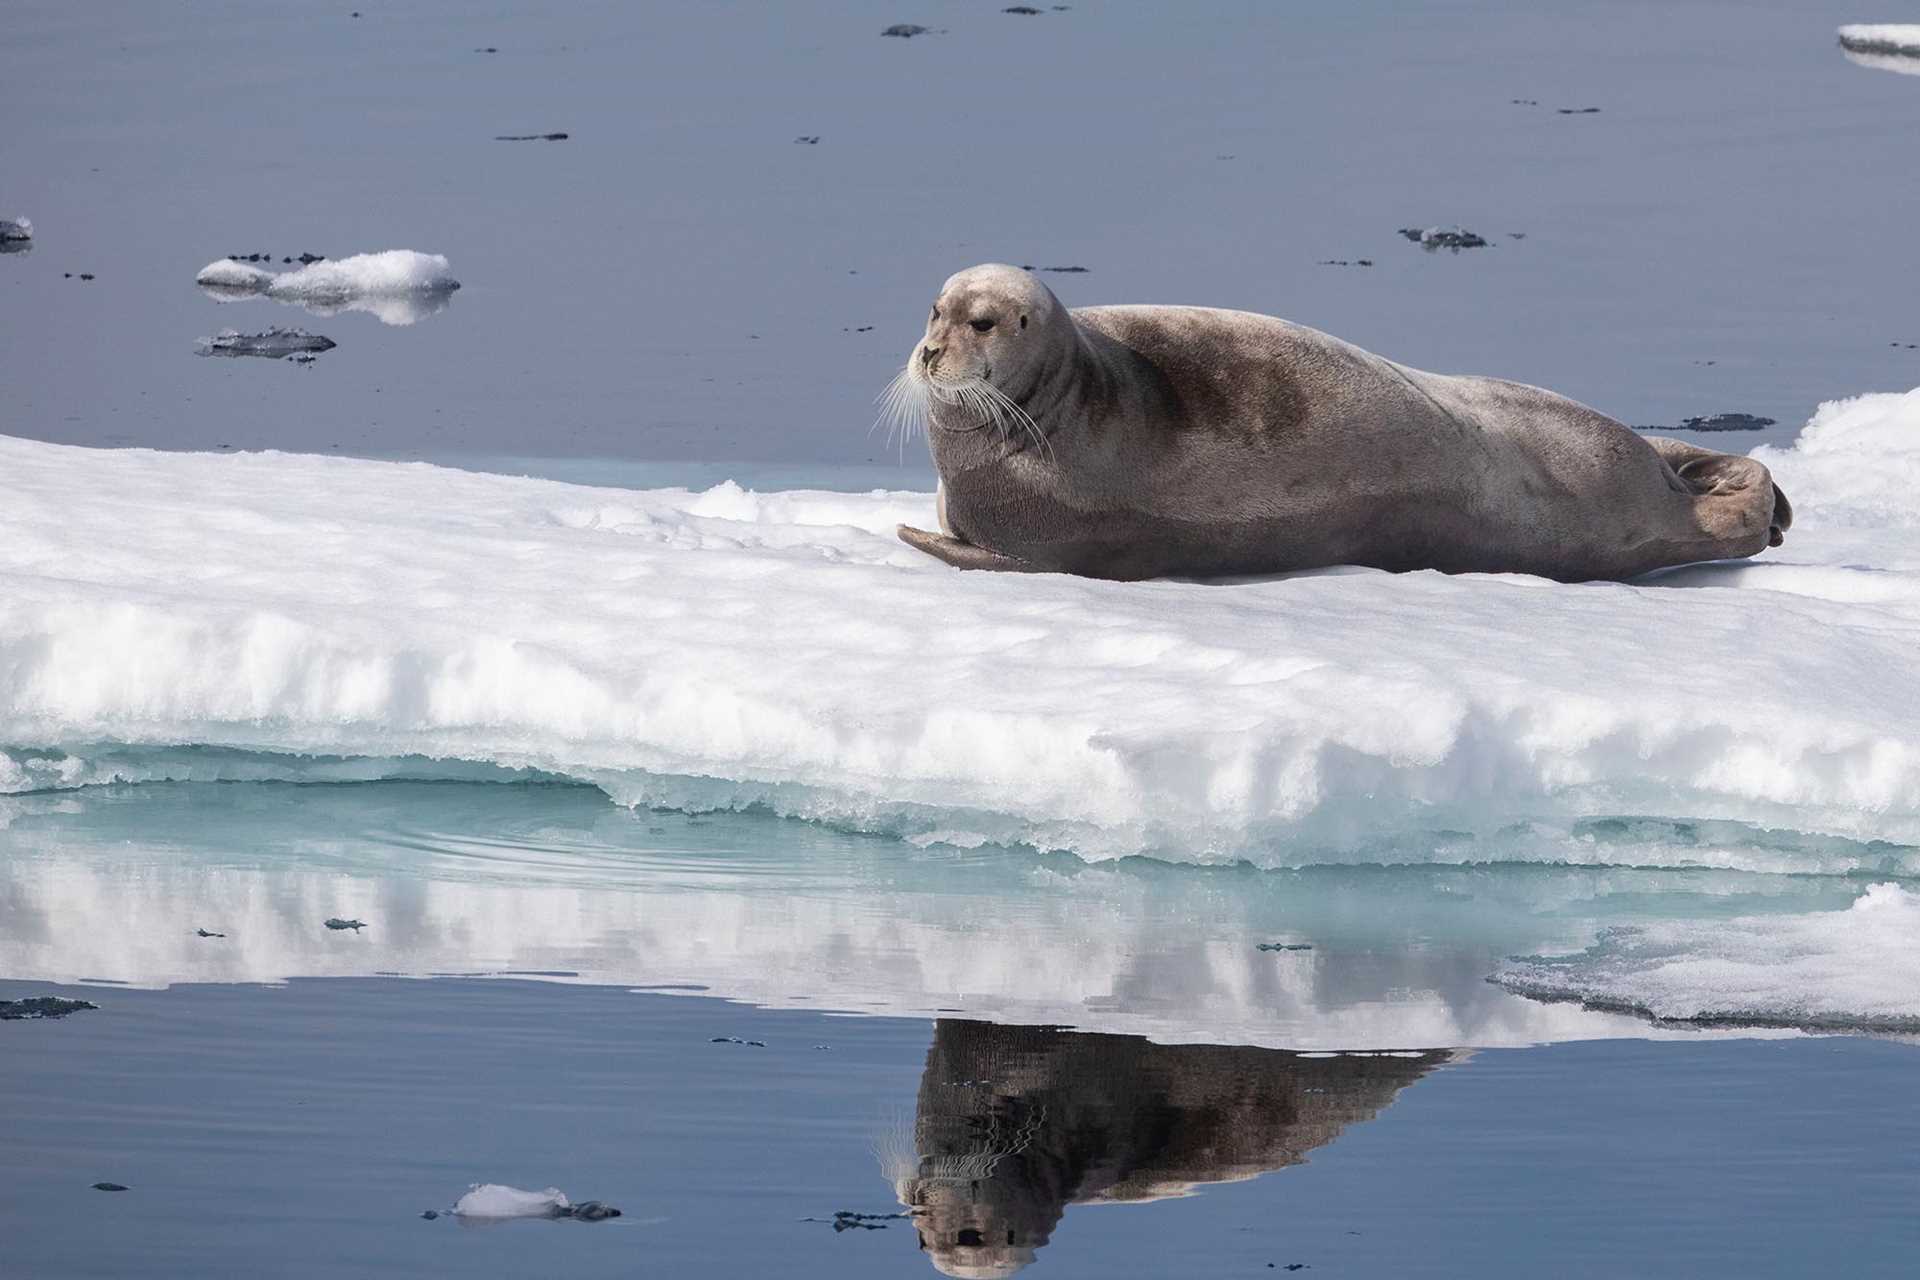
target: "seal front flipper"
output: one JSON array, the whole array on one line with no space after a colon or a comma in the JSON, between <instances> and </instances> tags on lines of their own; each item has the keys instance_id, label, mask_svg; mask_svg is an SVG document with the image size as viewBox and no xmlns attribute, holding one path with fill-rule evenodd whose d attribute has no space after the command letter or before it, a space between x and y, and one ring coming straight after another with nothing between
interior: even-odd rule
<instances>
[{"instance_id":1,"label":"seal front flipper","mask_svg":"<svg viewBox=\"0 0 1920 1280\"><path fill-rule=\"evenodd\" d=\"M965 570L994 570L1008 572L1038 572L1042 571L1024 561L941 534L936 534L905 525L898 525L896 532L902 541L954 567Z\"/></svg>"}]
</instances>

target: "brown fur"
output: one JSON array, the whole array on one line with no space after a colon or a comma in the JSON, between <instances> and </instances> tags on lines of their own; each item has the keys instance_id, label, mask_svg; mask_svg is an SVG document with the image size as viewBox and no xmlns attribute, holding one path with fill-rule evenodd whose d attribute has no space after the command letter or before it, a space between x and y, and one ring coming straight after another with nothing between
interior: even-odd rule
<instances>
[{"instance_id":1,"label":"brown fur","mask_svg":"<svg viewBox=\"0 0 1920 1280\"><path fill-rule=\"evenodd\" d=\"M1761 463L1640 435L1595 410L1542 389L1496 379L1430 374L1393 363L1328 335L1274 317L1204 308L1131 306L1066 309L1040 281L1021 269L990 264L950 277L909 363L915 377L943 389L975 378L997 389L1033 419L1038 434L990 423L964 401L933 399L928 433L941 481L942 536L902 527L902 538L957 567L1066 572L1102 578L1260 574L1344 564L1454 572L1526 572L1563 580L1618 579L1685 562L1750 556L1780 542L1792 510Z\"/></svg>"}]
</instances>

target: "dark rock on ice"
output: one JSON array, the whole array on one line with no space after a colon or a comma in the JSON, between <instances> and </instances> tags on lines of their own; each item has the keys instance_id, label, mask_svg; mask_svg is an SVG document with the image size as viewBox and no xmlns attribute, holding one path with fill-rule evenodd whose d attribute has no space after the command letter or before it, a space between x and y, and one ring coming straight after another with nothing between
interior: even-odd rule
<instances>
[{"instance_id":1,"label":"dark rock on ice","mask_svg":"<svg viewBox=\"0 0 1920 1280\"><path fill-rule=\"evenodd\" d=\"M591 1200L574 1205L557 1208L554 1213L555 1217L591 1222L604 1220L623 1216L621 1210L598 1201Z\"/></svg>"},{"instance_id":2,"label":"dark rock on ice","mask_svg":"<svg viewBox=\"0 0 1920 1280\"><path fill-rule=\"evenodd\" d=\"M905 39L930 33L930 29L921 25L901 23L890 26L881 32L882 37L893 37Z\"/></svg>"},{"instance_id":3,"label":"dark rock on ice","mask_svg":"<svg viewBox=\"0 0 1920 1280\"><path fill-rule=\"evenodd\" d=\"M103 1181L92 1184L92 1189L105 1192L123 1192L129 1190L126 1185Z\"/></svg>"},{"instance_id":4,"label":"dark rock on ice","mask_svg":"<svg viewBox=\"0 0 1920 1280\"><path fill-rule=\"evenodd\" d=\"M211 932L201 928L196 930L196 936L203 939L224 938L227 936L223 933Z\"/></svg>"},{"instance_id":5,"label":"dark rock on ice","mask_svg":"<svg viewBox=\"0 0 1920 1280\"><path fill-rule=\"evenodd\" d=\"M1091 270L1083 266L1074 265L1070 266L1040 266L1024 265L1023 269L1032 272L1044 272L1070 274L1082 274L1087 273Z\"/></svg>"},{"instance_id":6,"label":"dark rock on ice","mask_svg":"<svg viewBox=\"0 0 1920 1280\"><path fill-rule=\"evenodd\" d=\"M1597 107L1586 107L1582 108L1560 108L1556 109L1557 113L1563 115L1598 114L1601 109Z\"/></svg>"},{"instance_id":7,"label":"dark rock on ice","mask_svg":"<svg viewBox=\"0 0 1920 1280\"><path fill-rule=\"evenodd\" d=\"M1708 416L1687 417L1680 422L1678 429L1690 431L1731 431L1760 430L1777 424L1775 419L1742 413L1721 413Z\"/></svg>"},{"instance_id":8,"label":"dark rock on ice","mask_svg":"<svg viewBox=\"0 0 1920 1280\"><path fill-rule=\"evenodd\" d=\"M0 1000L0 1020L58 1019L81 1010L97 1010L99 1006L87 1001L53 997L31 997L13 1001Z\"/></svg>"},{"instance_id":9,"label":"dark rock on ice","mask_svg":"<svg viewBox=\"0 0 1920 1280\"><path fill-rule=\"evenodd\" d=\"M1488 246L1488 241L1480 235L1456 226L1455 227L1403 228L1398 232L1405 238L1430 251L1446 249L1456 252L1462 249Z\"/></svg>"},{"instance_id":10,"label":"dark rock on ice","mask_svg":"<svg viewBox=\"0 0 1920 1280\"><path fill-rule=\"evenodd\" d=\"M324 923L325 927L330 930L340 931L349 929L357 931L366 927L364 923L356 919L345 919L334 917L327 919Z\"/></svg>"},{"instance_id":11,"label":"dark rock on ice","mask_svg":"<svg viewBox=\"0 0 1920 1280\"><path fill-rule=\"evenodd\" d=\"M422 1212L419 1216L423 1219L431 1221L439 1218L442 1215L436 1210L430 1209Z\"/></svg>"},{"instance_id":12,"label":"dark rock on ice","mask_svg":"<svg viewBox=\"0 0 1920 1280\"><path fill-rule=\"evenodd\" d=\"M570 135L565 132L550 132L552 133L517 135L496 135L495 140L516 141L526 141L535 140L554 141L567 140Z\"/></svg>"},{"instance_id":13,"label":"dark rock on ice","mask_svg":"<svg viewBox=\"0 0 1920 1280\"><path fill-rule=\"evenodd\" d=\"M1042 11L1035 7L1023 5L1017 5L1004 8L1002 12L1009 14L1040 16Z\"/></svg>"},{"instance_id":14,"label":"dark rock on ice","mask_svg":"<svg viewBox=\"0 0 1920 1280\"><path fill-rule=\"evenodd\" d=\"M1841 47L1849 52L1913 57L1920 54L1914 45L1884 35L1871 24L1862 29L1852 30L1843 27L1838 34L1838 41Z\"/></svg>"},{"instance_id":15,"label":"dark rock on ice","mask_svg":"<svg viewBox=\"0 0 1920 1280\"><path fill-rule=\"evenodd\" d=\"M820 135L804 135L794 138L795 144L817 145L820 140Z\"/></svg>"}]
</instances>

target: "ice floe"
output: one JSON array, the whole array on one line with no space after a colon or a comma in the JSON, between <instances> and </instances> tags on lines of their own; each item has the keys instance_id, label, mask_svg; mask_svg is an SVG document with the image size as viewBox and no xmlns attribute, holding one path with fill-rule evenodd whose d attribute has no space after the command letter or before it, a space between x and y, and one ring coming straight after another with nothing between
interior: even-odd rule
<instances>
[{"instance_id":1,"label":"ice floe","mask_svg":"<svg viewBox=\"0 0 1920 1280\"><path fill-rule=\"evenodd\" d=\"M1783 917L1778 915L1665 923L1608 930L1592 948L1574 955L1517 959L1499 968L1495 980L1514 991L1541 999L1578 1001L1592 1008L1634 1011L1660 1019L1802 1027L1920 1032L1920 895L1891 883L1872 885L1847 909Z\"/></svg>"},{"instance_id":2,"label":"ice floe","mask_svg":"<svg viewBox=\"0 0 1920 1280\"><path fill-rule=\"evenodd\" d=\"M230 258L217 259L198 272L196 283L217 300L228 301L259 296L303 306L315 314L330 315L342 311L366 311L389 324L406 325L444 308L459 285L445 256L406 250L393 250L332 260L322 259L289 271L276 272Z\"/></svg>"},{"instance_id":3,"label":"ice floe","mask_svg":"<svg viewBox=\"0 0 1920 1280\"><path fill-rule=\"evenodd\" d=\"M1849 24L1838 28L1839 43L1845 57L1858 65L1910 75L1920 75L1920 24Z\"/></svg>"},{"instance_id":4,"label":"ice floe","mask_svg":"<svg viewBox=\"0 0 1920 1280\"><path fill-rule=\"evenodd\" d=\"M531 769L596 783L622 803L698 809L755 806L850 827L965 843L1022 841L1096 858L1146 852L1177 860L1285 862L1472 856L1477 841L1525 846L1528 826L1606 817L1728 821L1863 841L1920 842L1920 391L1823 405L1799 446L1763 453L1800 513L1786 547L1751 562L1693 567L1634 584L1563 586L1528 577L1339 571L1225 585L955 573L896 542L895 522L933 523L932 494L601 489L428 466L276 454L194 455L88 450L0 438L0 746L0 788L16 790L128 777L204 776L205 756L166 756L186 744L261 754L282 775L339 771L342 757L423 757L453 771ZM1407 834L1447 833L1449 851L1420 853Z\"/></svg>"}]
</instances>

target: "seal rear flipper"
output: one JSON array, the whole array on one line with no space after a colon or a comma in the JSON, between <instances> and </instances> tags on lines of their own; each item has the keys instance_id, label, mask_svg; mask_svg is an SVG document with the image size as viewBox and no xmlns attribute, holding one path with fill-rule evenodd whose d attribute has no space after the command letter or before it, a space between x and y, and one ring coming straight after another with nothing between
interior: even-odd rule
<instances>
[{"instance_id":1,"label":"seal rear flipper","mask_svg":"<svg viewBox=\"0 0 1920 1280\"><path fill-rule=\"evenodd\" d=\"M899 525L895 531L902 541L954 567L965 570L994 570L1006 572L1038 572L1042 571L1024 561L944 535L931 533L911 526Z\"/></svg>"}]
</instances>

